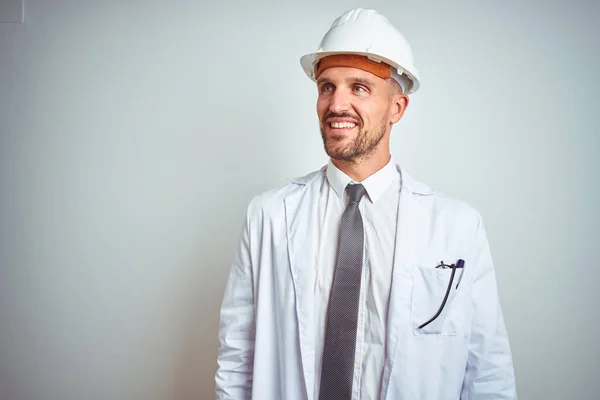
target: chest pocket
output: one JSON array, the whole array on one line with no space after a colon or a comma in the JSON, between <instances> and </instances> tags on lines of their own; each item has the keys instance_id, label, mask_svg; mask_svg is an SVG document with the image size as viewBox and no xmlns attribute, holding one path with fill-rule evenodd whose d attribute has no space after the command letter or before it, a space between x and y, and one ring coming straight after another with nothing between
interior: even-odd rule
<instances>
[{"instance_id":1,"label":"chest pocket","mask_svg":"<svg viewBox=\"0 0 600 400\"><path fill-rule=\"evenodd\" d=\"M424 267L416 266L413 273L413 286L411 306L411 326L415 335L442 335L451 336L460 333L470 312L470 286L463 278L457 290L456 286L463 270L457 268L448 298L440 315L433 321L422 328L418 328L437 314L443 302L451 277L452 269L446 269L436 268L432 266Z\"/></svg>"}]
</instances>

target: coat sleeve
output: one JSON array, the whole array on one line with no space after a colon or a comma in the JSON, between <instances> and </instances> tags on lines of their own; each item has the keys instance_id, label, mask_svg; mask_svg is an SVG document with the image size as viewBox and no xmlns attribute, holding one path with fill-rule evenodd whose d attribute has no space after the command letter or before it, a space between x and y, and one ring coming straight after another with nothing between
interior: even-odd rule
<instances>
[{"instance_id":1,"label":"coat sleeve","mask_svg":"<svg viewBox=\"0 0 600 400\"><path fill-rule=\"evenodd\" d=\"M474 250L471 257L471 261L465 259L465 268L471 268L473 274L471 278L472 284L474 308L468 357L460 400L500 400L517 399L512 357L498 294L496 278L489 245L481 218L477 213L477 226Z\"/></svg>"},{"instance_id":2,"label":"coat sleeve","mask_svg":"<svg viewBox=\"0 0 600 400\"><path fill-rule=\"evenodd\" d=\"M217 361L218 366L215 378L216 382L216 400L242 400L251 398L255 339L255 308L253 279L250 249L250 207L249 207L236 254L230 269L220 313L219 339L220 345Z\"/></svg>"}]
</instances>

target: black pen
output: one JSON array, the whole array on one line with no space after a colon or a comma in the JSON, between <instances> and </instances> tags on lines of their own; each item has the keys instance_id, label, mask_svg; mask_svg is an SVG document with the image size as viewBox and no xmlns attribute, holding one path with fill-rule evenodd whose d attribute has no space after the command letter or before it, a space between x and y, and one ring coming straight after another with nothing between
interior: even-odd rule
<instances>
[{"instance_id":1,"label":"black pen","mask_svg":"<svg viewBox=\"0 0 600 400\"><path fill-rule=\"evenodd\" d=\"M459 286L461 281L464 274L464 265L465 261L461 259L460 258L457 262L455 269L456 268L461 268L462 270L457 283L456 288L457 290Z\"/></svg>"}]
</instances>

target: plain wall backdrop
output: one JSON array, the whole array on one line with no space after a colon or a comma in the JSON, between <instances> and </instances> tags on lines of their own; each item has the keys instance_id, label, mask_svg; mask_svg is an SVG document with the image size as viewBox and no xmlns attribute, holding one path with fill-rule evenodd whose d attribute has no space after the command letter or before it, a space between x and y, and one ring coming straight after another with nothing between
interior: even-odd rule
<instances>
[{"instance_id":1,"label":"plain wall backdrop","mask_svg":"<svg viewBox=\"0 0 600 400\"><path fill-rule=\"evenodd\" d=\"M300 68L299 57L314 50L335 17L351 7L375 8L389 18L412 44L423 87L413 96L405 117L394 129L392 154L411 174L439 190L468 201L483 214L495 261L501 298L514 357L520 399L600 399L600 293L599 134L600 4L590 1L322 1L282 2L205 1L27 0L24 24L0 24L0 400L185 400L214 398L218 317L225 281L250 197L325 164L315 108L316 88Z\"/></svg>"}]
</instances>

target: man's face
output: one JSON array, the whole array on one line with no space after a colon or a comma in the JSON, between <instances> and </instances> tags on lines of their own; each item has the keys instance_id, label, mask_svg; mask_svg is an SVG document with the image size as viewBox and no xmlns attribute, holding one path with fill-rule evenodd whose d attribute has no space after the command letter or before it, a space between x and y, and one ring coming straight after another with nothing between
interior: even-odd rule
<instances>
[{"instance_id":1,"label":"man's face","mask_svg":"<svg viewBox=\"0 0 600 400\"><path fill-rule=\"evenodd\" d=\"M367 158L376 152L381 141L390 132L392 124L399 120L397 102L397 96L406 97L399 93L394 84L373 74L356 68L346 67L335 67L324 70L317 82L318 92L317 111L320 122L321 132L327 154L333 159L345 161L356 161Z\"/></svg>"}]
</instances>

